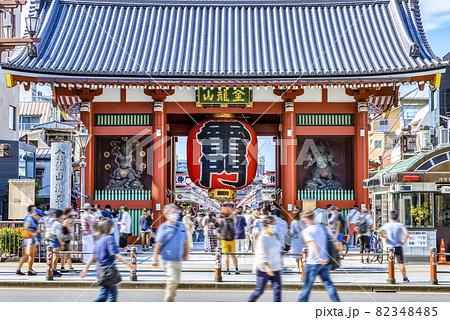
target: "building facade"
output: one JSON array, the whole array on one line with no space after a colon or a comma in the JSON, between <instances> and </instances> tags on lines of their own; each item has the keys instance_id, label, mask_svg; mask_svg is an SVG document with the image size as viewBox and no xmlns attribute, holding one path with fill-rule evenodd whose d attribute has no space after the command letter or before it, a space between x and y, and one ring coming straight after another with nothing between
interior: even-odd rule
<instances>
[{"instance_id":1,"label":"building facade","mask_svg":"<svg viewBox=\"0 0 450 320\"><path fill-rule=\"evenodd\" d=\"M398 99L398 87L402 82L423 86L445 70L445 64L432 53L422 29L418 1L328 1L316 3L307 0L287 1L196 1L184 0L123 2L111 1L44 1L36 13L45 21L39 33L38 57L30 60L25 51L1 65L14 75L15 79L26 86L36 82L52 84L55 102L60 97L77 97L81 102L81 120L93 137L87 149L87 191L94 203L109 204L116 208L126 202L131 209L150 207L158 218L165 203L174 201L176 163L174 138L187 135L192 127L201 121L220 114L245 120L259 136L273 137L276 142L276 197L289 217L294 205L304 207L306 201L320 208L333 201L338 207L369 206L368 190L363 188L363 180L368 178L368 102L391 101L378 105L383 111L393 106ZM359 20L362 11L366 12L365 19ZM82 12L91 12L87 19Z\"/></svg>"}]
</instances>

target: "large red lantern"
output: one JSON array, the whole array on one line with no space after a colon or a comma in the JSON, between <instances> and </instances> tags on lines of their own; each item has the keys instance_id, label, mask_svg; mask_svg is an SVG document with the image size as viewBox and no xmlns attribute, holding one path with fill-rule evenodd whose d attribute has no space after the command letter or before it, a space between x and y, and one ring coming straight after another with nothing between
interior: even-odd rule
<instances>
[{"instance_id":1,"label":"large red lantern","mask_svg":"<svg viewBox=\"0 0 450 320\"><path fill-rule=\"evenodd\" d=\"M190 131L187 142L187 163L189 176L192 182L201 188L210 189L238 189L243 188L251 183L256 175L257 167L257 137L252 127L245 122L237 119L229 118L213 118L201 122L194 126Z\"/></svg>"}]
</instances>

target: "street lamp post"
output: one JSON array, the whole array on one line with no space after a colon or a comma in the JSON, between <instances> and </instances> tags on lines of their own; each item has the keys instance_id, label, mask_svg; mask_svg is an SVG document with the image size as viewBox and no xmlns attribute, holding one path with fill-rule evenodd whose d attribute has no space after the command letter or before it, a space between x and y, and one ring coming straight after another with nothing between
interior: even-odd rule
<instances>
[{"instance_id":1,"label":"street lamp post","mask_svg":"<svg viewBox=\"0 0 450 320\"><path fill-rule=\"evenodd\" d=\"M86 160L85 154L85 150L90 140L91 136L84 127L83 123L80 127L80 131L74 136L75 142L77 143L81 150L80 165L81 169L80 190L81 198L80 205L80 209L83 210L85 199L85 169L86 165L85 158Z\"/></svg>"},{"instance_id":2,"label":"street lamp post","mask_svg":"<svg viewBox=\"0 0 450 320\"><path fill-rule=\"evenodd\" d=\"M40 21L41 20L37 17L27 17L26 19L25 17L26 28L31 39L33 39L37 32L39 27ZM28 52L28 56L31 58L36 58L37 56L37 47L35 47L32 41L29 45Z\"/></svg>"}]
</instances>

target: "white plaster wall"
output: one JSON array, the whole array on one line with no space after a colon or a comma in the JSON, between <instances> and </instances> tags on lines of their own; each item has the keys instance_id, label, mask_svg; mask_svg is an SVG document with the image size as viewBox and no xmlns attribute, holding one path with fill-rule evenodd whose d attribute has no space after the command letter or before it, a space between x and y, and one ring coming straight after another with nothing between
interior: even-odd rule
<instances>
[{"instance_id":1,"label":"white plaster wall","mask_svg":"<svg viewBox=\"0 0 450 320\"><path fill-rule=\"evenodd\" d=\"M329 88L328 91L328 102L355 102L355 101L354 97L350 96L345 93L345 88Z\"/></svg>"},{"instance_id":2,"label":"white plaster wall","mask_svg":"<svg viewBox=\"0 0 450 320\"><path fill-rule=\"evenodd\" d=\"M103 88L103 93L100 95L95 97L93 101L94 102L120 102L120 94L121 96L120 88Z\"/></svg>"},{"instance_id":3,"label":"white plaster wall","mask_svg":"<svg viewBox=\"0 0 450 320\"><path fill-rule=\"evenodd\" d=\"M304 94L299 96L295 99L295 102L322 102L322 89L320 88L305 88L304 90Z\"/></svg>"},{"instance_id":4,"label":"white plaster wall","mask_svg":"<svg viewBox=\"0 0 450 320\"><path fill-rule=\"evenodd\" d=\"M0 140L18 140L19 136L19 116L20 94L20 89L19 85L13 88L6 88L6 74L5 70L0 69ZM9 130L9 106L11 105L16 107L16 130ZM3 58L7 55L4 53Z\"/></svg>"},{"instance_id":5,"label":"white plaster wall","mask_svg":"<svg viewBox=\"0 0 450 320\"><path fill-rule=\"evenodd\" d=\"M144 89L138 88L135 89L131 88L127 88L126 91L126 102L153 102L153 99L149 96L144 93Z\"/></svg>"},{"instance_id":6,"label":"white plaster wall","mask_svg":"<svg viewBox=\"0 0 450 320\"><path fill-rule=\"evenodd\" d=\"M194 87L190 87L184 88L175 87L175 91L173 95L169 96L166 98L166 102L195 102L196 100L196 91Z\"/></svg>"},{"instance_id":7,"label":"white plaster wall","mask_svg":"<svg viewBox=\"0 0 450 320\"><path fill-rule=\"evenodd\" d=\"M272 87L267 87L267 89L263 88L262 86L259 90L254 87L253 88L253 101L256 102L282 102L282 101L281 97L274 94L273 91Z\"/></svg>"}]
</instances>

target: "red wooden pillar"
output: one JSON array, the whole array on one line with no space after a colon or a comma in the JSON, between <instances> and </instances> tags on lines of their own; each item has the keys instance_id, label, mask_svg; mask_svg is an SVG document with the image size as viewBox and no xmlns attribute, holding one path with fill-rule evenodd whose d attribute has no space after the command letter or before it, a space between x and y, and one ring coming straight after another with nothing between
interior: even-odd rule
<instances>
[{"instance_id":1,"label":"red wooden pillar","mask_svg":"<svg viewBox=\"0 0 450 320\"><path fill-rule=\"evenodd\" d=\"M368 210L369 202L368 189L363 189L363 180L368 179L369 173L369 163L368 140L368 134L369 128L367 106L367 102L358 102L355 115L354 157L354 187L356 204L361 208L361 204L365 204Z\"/></svg>"},{"instance_id":2,"label":"red wooden pillar","mask_svg":"<svg viewBox=\"0 0 450 320\"><path fill-rule=\"evenodd\" d=\"M296 160L296 144L295 127L296 123L295 119L294 102L286 101L284 107L282 118L282 128L281 159L281 170L282 177L281 181L282 187L282 204L286 221L292 221L292 211L295 204L297 189Z\"/></svg>"},{"instance_id":3,"label":"red wooden pillar","mask_svg":"<svg viewBox=\"0 0 450 320\"><path fill-rule=\"evenodd\" d=\"M152 207L154 215L155 227L157 227L163 222L163 218L160 219L164 205L167 204L166 190L167 188L167 170L166 166L168 162L167 155L167 124L166 111L162 101L154 101L153 122L153 128L152 151L153 158L152 163Z\"/></svg>"}]
</instances>

